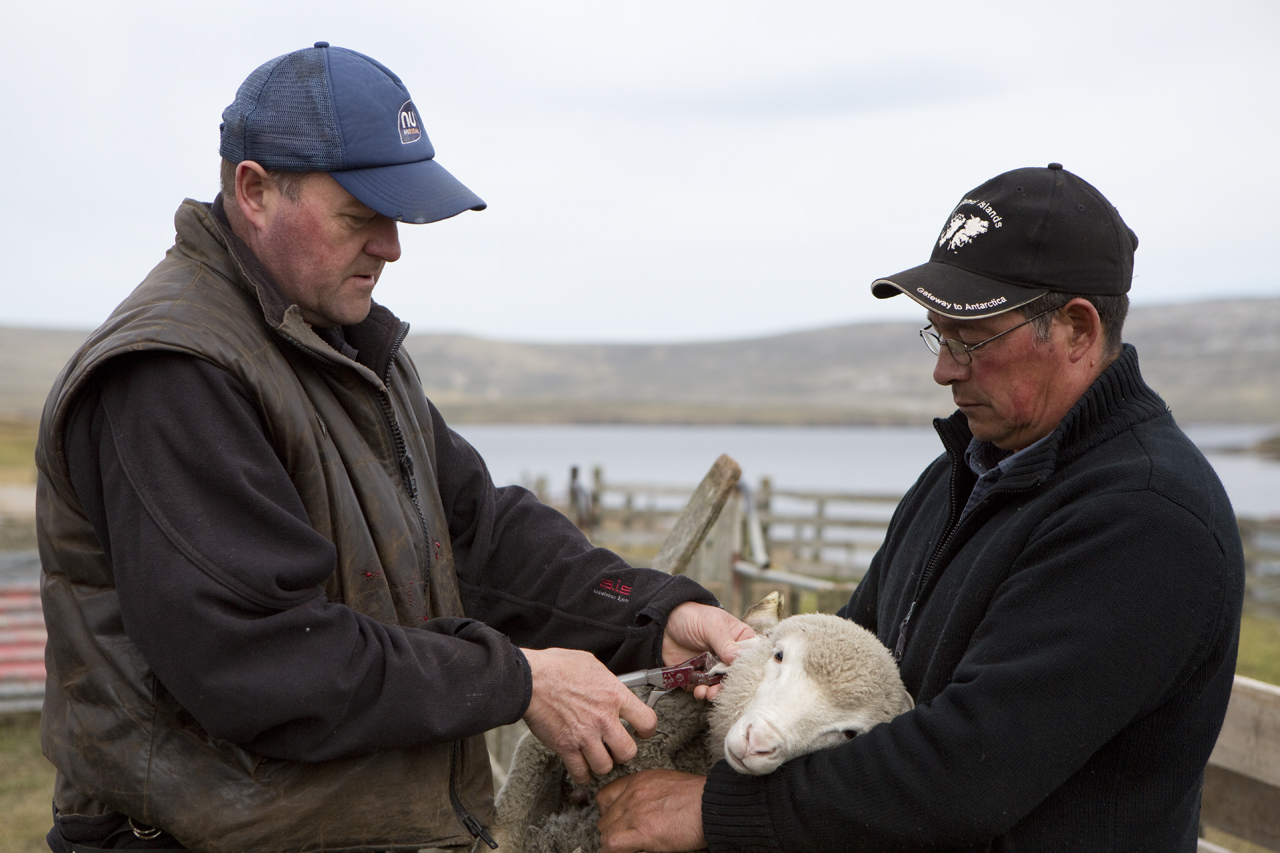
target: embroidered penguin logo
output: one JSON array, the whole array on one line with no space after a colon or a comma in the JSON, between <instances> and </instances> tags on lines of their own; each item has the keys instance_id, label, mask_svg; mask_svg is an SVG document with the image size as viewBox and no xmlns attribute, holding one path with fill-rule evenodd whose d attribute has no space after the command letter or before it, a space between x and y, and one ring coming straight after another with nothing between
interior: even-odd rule
<instances>
[{"instance_id":1,"label":"embroidered penguin logo","mask_svg":"<svg viewBox=\"0 0 1280 853\"><path fill-rule=\"evenodd\" d=\"M401 107L398 114L398 127L401 144L407 144L418 141L422 135L420 119L412 100L405 102Z\"/></svg>"},{"instance_id":2,"label":"embroidered penguin logo","mask_svg":"<svg viewBox=\"0 0 1280 853\"><path fill-rule=\"evenodd\" d=\"M962 213L957 213L951 219L939 238L938 245L940 247L947 243L947 249L953 251L968 244L977 236L984 233L988 230L989 222L975 215L966 216Z\"/></svg>"}]
</instances>

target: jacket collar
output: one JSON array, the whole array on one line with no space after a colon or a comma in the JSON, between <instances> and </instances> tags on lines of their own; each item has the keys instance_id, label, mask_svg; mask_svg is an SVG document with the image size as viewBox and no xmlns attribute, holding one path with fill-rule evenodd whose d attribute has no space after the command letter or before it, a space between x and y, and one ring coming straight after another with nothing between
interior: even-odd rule
<instances>
[{"instance_id":1,"label":"jacket collar","mask_svg":"<svg viewBox=\"0 0 1280 853\"><path fill-rule=\"evenodd\" d=\"M1068 464L1100 444L1140 423L1146 422L1169 413L1166 404L1142 379L1136 350L1131 344L1124 344L1120 355L1088 388L1050 435L1019 458L1001 478L993 490L1022 490L1035 487L1045 482L1054 471ZM954 466L964 466L964 453L972 437L965 415L959 409L948 418L935 420L934 424Z\"/></svg>"},{"instance_id":2,"label":"jacket collar","mask_svg":"<svg viewBox=\"0 0 1280 853\"><path fill-rule=\"evenodd\" d=\"M257 298L266 322L280 334L325 360L333 361L335 356L345 361L349 361L301 320L300 313L283 293L270 273L243 240L234 233L226 215L223 196L220 192L209 209L216 234L238 266L243 277L242 286L247 286ZM409 324L400 320L388 309L374 301L368 316L359 324L343 327L343 336L347 343L356 350L356 362L370 370L384 383L389 378L391 362L409 330Z\"/></svg>"}]
</instances>

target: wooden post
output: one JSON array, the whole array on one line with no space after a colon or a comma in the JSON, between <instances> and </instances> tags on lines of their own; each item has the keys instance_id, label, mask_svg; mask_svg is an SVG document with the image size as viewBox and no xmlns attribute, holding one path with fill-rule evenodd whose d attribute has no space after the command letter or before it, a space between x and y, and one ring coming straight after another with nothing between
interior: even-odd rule
<instances>
[{"instance_id":1,"label":"wooden post","mask_svg":"<svg viewBox=\"0 0 1280 853\"><path fill-rule=\"evenodd\" d=\"M1280 687L1236 675L1227 715L1206 771L1201 807L1201 822L1272 850L1280 850Z\"/></svg>"},{"instance_id":2,"label":"wooden post","mask_svg":"<svg viewBox=\"0 0 1280 853\"><path fill-rule=\"evenodd\" d=\"M602 519L600 508L601 499L604 488L603 474L601 465L593 467L593 489L590 498L590 523L593 528L599 525Z\"/></svg>"},{"instance_id":3,"label":"wooden post","mask_svg":"<svg viewBox=\"0 0 1280 853\"><path fill-rule=\"evenodd\" d=\"M765 540L766 547L769 547L768 537L769 533L769 523L762 518L771 514L771 503L772 483L770 477L766 476L761 478L761 482L756 503L758 513L762 516L761 525L761 530Z\"/></svg>"},{"instance_id":4,"label":"wooden post","mask_svg":"<svg viewBox=\"0 0 1280 853\"><path fill-rule=\"evenodd\" d=\"M654 568L672 574L683 574L697 549L718 517L741 475L740 465L727 455L721 455L715 462L694 493L685 509L678 518L672 531L667 537L653 563Z\"/></svg>"},{"instance_id":5,"label":"wooden post","mask_svg":"<svg viewBox=\"0 0 1280 853\"><path fill-rule=\"evenodd\" d=\"M823 521L825 516L826 502L826 498L818 498L816 504L816 511L815 522L813 530L813 537L814 543L811 558L815 563L822 563L822 546L824 531Z\"/></svg>"},{"instance_id":6,"label":"wooden post","mask_svg":"<svg viewBox=\"0 0 1280 853\"><path fill-rule=\"evenodd\" d=\"M579 469L578 465L572 465L570 472L569 501L569 513L577 527L590 535L589 507L584 490L579 480Z\"/></svg>"},{"instance_id":7,"label":"wooden post","mask_svg":"<svg viewBox=\"0 0 1280 853\"><path fill-rule=\"evenodd\" d=\"M741 500L737 490L733 489L717 518L708 531L702 544L695 552L684 574L699 583L713 593L724 607L732 613L738 613L741 605L733 599L732 574L741 545Z\"/></svg>"}]
</instances>

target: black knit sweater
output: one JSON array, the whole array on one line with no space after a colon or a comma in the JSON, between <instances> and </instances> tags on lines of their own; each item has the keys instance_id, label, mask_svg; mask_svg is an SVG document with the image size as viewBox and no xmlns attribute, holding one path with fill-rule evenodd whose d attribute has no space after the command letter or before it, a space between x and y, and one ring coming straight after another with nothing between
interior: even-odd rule
<instances>
[{"instance_id":1,"label":"black knit sweater","mask_svg":"<svg viewBox=\"0 0 1280 853\"><path fill-rule=\"evenodd\" d=\"M839 747L797 759L765 778L738 776L722 761L711 772L703 799L704 828L710 850L985 850L1194 851L1202 774L1223 719L1232 684L1243 589L1243 557L1232 508L1212 468L1174 423L1163 402L1141 379L1136 352L1128 345L1043 444L1026 453L962 521L958 518L975 482L962 457L971 436L962 413L934 423L946 448L903 499L872 567L841 614L870 628L892 649L902 640L901 671L918 708Z\"/></svg>"}]
</instances>

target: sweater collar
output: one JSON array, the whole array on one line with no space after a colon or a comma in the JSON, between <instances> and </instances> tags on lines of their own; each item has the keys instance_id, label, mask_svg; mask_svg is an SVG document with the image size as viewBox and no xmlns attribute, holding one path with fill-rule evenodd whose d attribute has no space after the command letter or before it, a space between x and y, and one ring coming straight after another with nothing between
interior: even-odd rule
<instances>
[{"instance_id":1,"label":"sweater collar","mask_svg":"<svg viewBox=\"0 0 1280 853\"><path fill-rule=\"evenodd\" d=\"M1167 414L1168 409L1164 402L1142 379L1136 350L1131 344L1124 344L1120 356L1100 374L1050 434L1018 455L995 487L1000 490L1022 490L1040 485L1057 469L1068 464L1098 445L1136 425ZM948 418L935 420L934 424L954 466L965 466L964 454L972 438L965 415L959 409Z\"/></svg>"}]
</instances>

